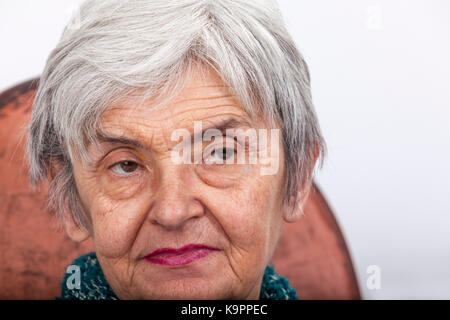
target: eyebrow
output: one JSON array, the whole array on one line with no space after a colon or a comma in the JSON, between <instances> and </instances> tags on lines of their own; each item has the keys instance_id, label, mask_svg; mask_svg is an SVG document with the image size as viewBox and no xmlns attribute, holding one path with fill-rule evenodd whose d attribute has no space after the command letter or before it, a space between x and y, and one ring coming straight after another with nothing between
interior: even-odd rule
<instances>
[{"instance_id":1,"label":"eyebrow","mask_svg":"<svg viewBox=\"0 0 450 320\"><path fill-rule=\"evenodd\" d=\"M203 127L202 125L202 132L193 136L191 133L191 139L194 138L194 141L199 136L203 137L203 135L207 130L212 129L216 129L223 133L228 129L232 129L240 127L251 127L250 122L245 119L242 119L234 117L229 117L222 120L217 121L211 120L204 120L211 123L210 125ZM131 146L138 149L150 149L151 146L147 146L137 139L127 137L123 135L113 135L103 132L97 132L96 136L96 140L101 143L117 144L121 144Z\"/></svg>"}]
</instances>

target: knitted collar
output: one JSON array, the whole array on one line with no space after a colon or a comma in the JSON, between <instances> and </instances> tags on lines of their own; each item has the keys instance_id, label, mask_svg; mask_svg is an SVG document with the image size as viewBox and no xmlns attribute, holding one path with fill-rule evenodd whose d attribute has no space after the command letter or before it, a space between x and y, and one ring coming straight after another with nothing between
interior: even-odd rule
<instances>
[{"instance_id":1,"label":"knitted collar","mask_svg":"<svg viewBox=\"0 0 450 320\"><path fill-rule=\"evenodd\" d=\"M81 275L80 289L69 289L67 285L71 274L66 273L62 283L62 292L61 297L56 297L57 300L119 300L113 291L106 280L94 251L89 253L81 256L73 261L72 265L79 266ZM295 289L291 287L288 280L276 273L273 266L266 266L264 274L260 294L260 300L298 300Z\"/></svg>"}]
</instances>

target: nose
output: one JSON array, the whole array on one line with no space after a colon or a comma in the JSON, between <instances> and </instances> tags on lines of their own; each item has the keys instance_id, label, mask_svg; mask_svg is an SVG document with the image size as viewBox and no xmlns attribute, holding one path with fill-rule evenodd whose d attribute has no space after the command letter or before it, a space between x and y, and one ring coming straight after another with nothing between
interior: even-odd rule
<instances>
[{"instance_id":1,"label":"nose","mask_svg":"<svg viewBox=\"0 0 450 320\"><path fill-rule=\"evenodd\" d=\"M204 208L202 204L196 197L192 189L191 174L188 168L180 165L175 165L164 173L161 177L157 193L154 204L149 214L149 218L151 223L161 226L168 230L172 230L182 228L187 222L204 215Z\"/></svg>"}]
</instances>

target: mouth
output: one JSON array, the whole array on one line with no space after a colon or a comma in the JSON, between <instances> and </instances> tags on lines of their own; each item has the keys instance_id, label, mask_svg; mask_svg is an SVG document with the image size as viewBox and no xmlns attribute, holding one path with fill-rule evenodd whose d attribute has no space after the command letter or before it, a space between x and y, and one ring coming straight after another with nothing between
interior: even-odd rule
<instances>
[{"instance_id":1,"label":"mouth","mask_svg":"<svg viewBox=\"0 0 450 320\"><path fill-rule=\"evenodd\" d=\"M145 257L145 261L146 260L151 263L169 266L185 265L205 257L214 251L218 251L219 249L199 244L190 244L178 249L170 248L161 248L154 251Z\"/></svg>"}]
</instances>

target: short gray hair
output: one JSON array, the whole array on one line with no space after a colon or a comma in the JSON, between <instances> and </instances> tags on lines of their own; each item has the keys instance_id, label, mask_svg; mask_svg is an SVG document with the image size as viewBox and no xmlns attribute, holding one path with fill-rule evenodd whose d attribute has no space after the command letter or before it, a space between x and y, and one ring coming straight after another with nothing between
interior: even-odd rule
<instances>
[{"instance_id":1,"label":"short gray hair","mask_svg":"<svg viewBox=\"0 0 450 320\"><path fill-rule=\"evenodd\" d=\"M312 182L315 155L319 157L320 168L326 153L326 147L312 103L308 67L286 29L276 2L264 0L88 0L82 4L77 14L65 29L57 46L50 54L41 77L33 108L28 134L28 149L31 181L35 185L49 177L49 163L56 159L63 167L50 184L48 202L50 209L64 221L64 213L67 209L78 226L86 227L87 218L80 203L74 180L71 164L75 155L87 160L87 145L95 142L95 133L99 126L102 114L115 102L126 97L157 97L161 105L175 96L183 86L185 76L197 62L212 67L233 90L249 114L261 113L272 123L279 123L282 133L286 168L285 201L301 192L301 186Z\"/></svg>"}]
</instances>

